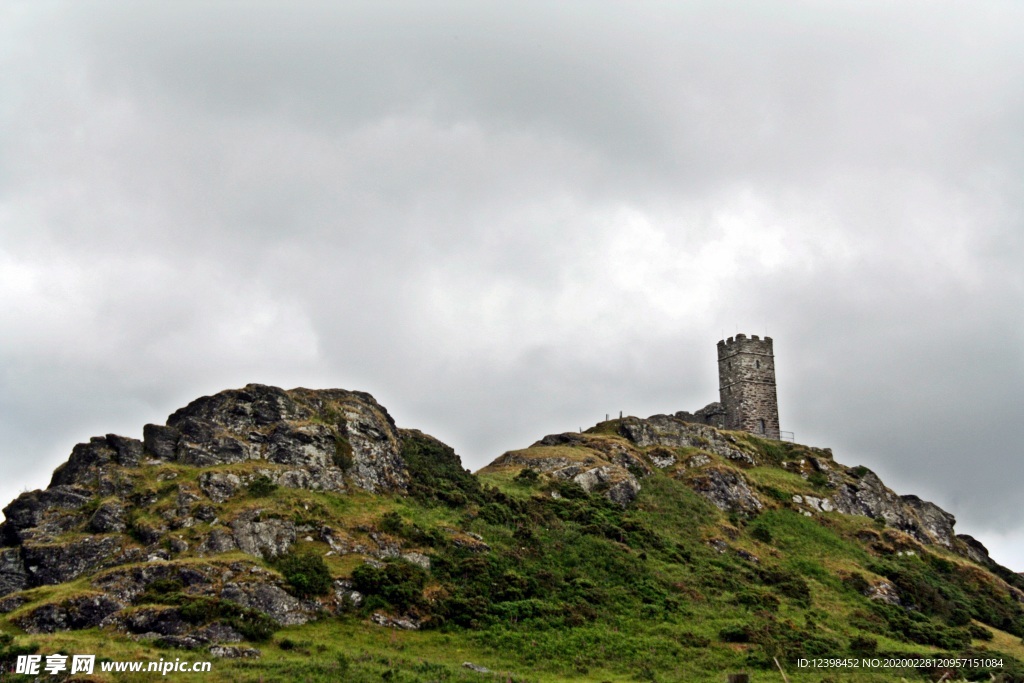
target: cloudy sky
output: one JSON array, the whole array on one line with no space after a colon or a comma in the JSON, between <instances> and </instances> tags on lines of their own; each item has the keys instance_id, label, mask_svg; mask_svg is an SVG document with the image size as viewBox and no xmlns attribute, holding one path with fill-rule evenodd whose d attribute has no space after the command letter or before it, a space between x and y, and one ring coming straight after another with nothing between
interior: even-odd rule
<instances>
[{"instance_id":1,"label":"cloudy sky","mask_svg":"<svg viewBox=\"0 0 1024 683\"><path fill-rule=\"evenodd\" d=\"M3 0L0 4L0 502L45 484L76 442L110 431L132 436L198 396L251 383L369 390L403 426L422 428L454 446L471 469L550 433L587 427L617 411L640 416L698 408L717 397L715 343L726 335L767 333L775 339L782 425L804 443L832 447L839 462L871 466L896 492L917 494L946 508L1004 564L1023 571L1024 273L1024 5L1018 2L516 2L59 2Z\"/></svg>"}]
</instances>

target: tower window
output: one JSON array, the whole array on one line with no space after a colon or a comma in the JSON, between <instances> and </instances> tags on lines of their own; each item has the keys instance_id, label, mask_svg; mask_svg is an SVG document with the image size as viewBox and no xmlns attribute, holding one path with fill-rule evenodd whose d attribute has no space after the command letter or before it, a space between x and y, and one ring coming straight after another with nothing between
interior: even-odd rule
<instances>
[{"instance_id":1,"label":"tower window","mask_svg":"<svg viewBox=\"0 0 1024 683\"><path fill-rule=\"evenodd\" d=\"M760 361L758 360L756 360L755 363L757 369L760 369Z\"/></svg>"},{"instance_id":2,"label":"tower window","mask_svg":"<svg viewBox=\"0 0 1024 683\"><path fill-rule=\"evenodd\" d=\"M760 431L762 434L766 433L766 424L764 419L760 419L759 421Z\"/></svg>"}]
</instances>

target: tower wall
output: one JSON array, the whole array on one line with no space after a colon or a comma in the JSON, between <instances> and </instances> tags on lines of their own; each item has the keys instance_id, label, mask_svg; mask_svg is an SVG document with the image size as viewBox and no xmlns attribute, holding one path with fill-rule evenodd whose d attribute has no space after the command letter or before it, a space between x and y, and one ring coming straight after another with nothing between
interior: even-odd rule
<instances>
[{"instance_id":1,"label":"tower wall","mask_svg":"<svg viewBox=\"0 0 1024 683\"><path fill-rule=\"evenodd\" d=\"M744 333L717 343L720 386L720 400L725 412L725 428L746 431L774 439L780 438L773 347L773 341L769 336L761 340L756 334L748 338Z\"/></svg>"}]
</instances>

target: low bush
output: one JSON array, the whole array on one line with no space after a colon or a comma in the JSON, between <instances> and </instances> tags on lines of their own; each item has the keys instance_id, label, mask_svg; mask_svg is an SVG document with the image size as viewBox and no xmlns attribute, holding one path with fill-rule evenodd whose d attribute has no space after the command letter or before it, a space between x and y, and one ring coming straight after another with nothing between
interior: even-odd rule
<instances>
[{"instance_id":1,"label":"low bush","mask_svg":"<svg viewBox=\"0 0 1024 683\"><path fill-rule=\"evenodd\" d=\"M278 487L267 475L260 475L247 484L246 488L250 496L255 497L267 497L274 493Z\"/></svg>"},{"instance_id":2,"label":"low bush","mask_svg":"<svg viewBox=\"0 0 1024 683\"><path fill-rule=\"evenodd\" d=\"M391 558L385 561L384 567L376 567L370 564L362 564L353 571L352 578L354 588L365 595L378 598L397 610L404 611L424 604L422 592L427 580L427 574L422 568L404 560Z\"/></svg>"},{"instance_id":3,"label":"low bush","mask_svg":"<svg viewBox=\"0 0 1024 683\"><path fill-rule=\"evenodd\" d=\"M283 576L296 595L303 598L326 594L330 591L332 580L327 565L319 554L313 551L301 552L290 552L273 560L272 564Z\"/></svg>"},{"instance_id":4,"label":"low bush","mask_svg":"<svg viewBox=\"0 0 1024 683\"><path fill-rule=\"evenodd\" d=\"M335 466L346 472L350 470L354 464L353 451L351 444L346 437L342 436L335 437L335 449L332 455L332 461Z\"/></svg>"},{"instance_id":5,"label":"low bush","mask_svg":"<svg viewBox=\"0 0 1024 683\"><path fill-rule=\"evenodd\" d=\"M530 468L524 468L514 477L514 481L519 484L530 486L536 484L539 480L539 474L537 471Z\"/></svg>"},{"instance_id":6,"label":"low bush","mask_svg":"<svg viewBox=\"0 0 1024 683\"><path fill-rule=\"evenodd\" d=\"M230 626L249 641L260 642L268 640L278 627L275 621L261 612L244 607L236 603L207 597L187 596L180 594L179 612L183 620L194 625L202 625L217 622Z\"/></svg>"}]
</instances>

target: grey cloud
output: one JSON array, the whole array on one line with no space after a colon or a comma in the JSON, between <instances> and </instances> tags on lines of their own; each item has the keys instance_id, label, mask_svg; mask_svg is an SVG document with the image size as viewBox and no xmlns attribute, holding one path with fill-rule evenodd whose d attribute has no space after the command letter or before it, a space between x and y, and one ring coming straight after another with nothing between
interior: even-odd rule
<instances>
[{"instance_id":1,"label":"grey cloud","mask_svg":"<svg viewBox=\"0 0 1024 683\"><path fill-rule=\"evenodd\" d=\"M37 4L0 9L0 249L0 430L7 499L22 486L40 486L75 442L106 431L136 432L198 395L253 381L369 390L405 425L426 429L457 447L472 468L550 432L587 426L619 410L639 415L700 407L717 396L713 344L724 334L769 332L776 340L783 428L875 469L901 492L929 495L958 515L966 531L996 540L995 555L1023 566L1010 541L1021 527L1008 500L1021 476L1013 425L1019 423L1024 237L1019 179L1024 167L1022 9L1012 2L920 8L914 3L603 4L309 3L139 3Z\"/></svg>"}]
</instances>

